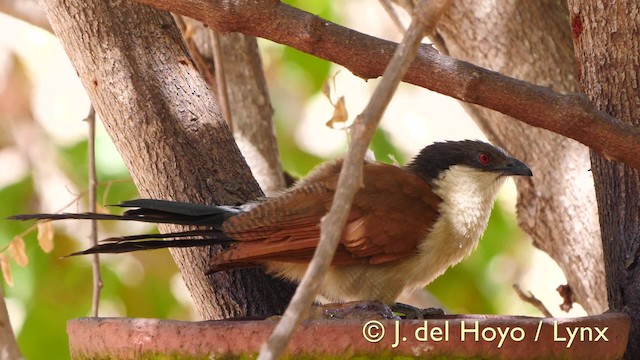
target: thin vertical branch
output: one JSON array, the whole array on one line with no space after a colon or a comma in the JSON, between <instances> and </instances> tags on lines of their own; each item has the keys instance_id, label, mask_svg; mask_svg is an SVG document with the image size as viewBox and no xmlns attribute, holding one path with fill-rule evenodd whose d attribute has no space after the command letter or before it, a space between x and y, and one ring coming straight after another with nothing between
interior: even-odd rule
<instances>
[{"instance_id":1,"label":"thin vertical branch","mask_svg":"<svg viewBox=\"0 0 640 360\"><path fill-rule=\"evenodd\" d=\"M353 140L341 171L336 192L330 211L321 221L321 238L312 260L285 313L261 351L258 359L276 359L282 355L295 329L311 305L318 293L321 284L332 260L343 230L353 197L362 183L362 166L364 156L376 128L398 85L415 57L424 34L432 32L438 19L447 7L451 0L421 0L414 11L411 24L403 40L399 45L384 73L381 81L363 112L356 120L353 126Z\"/></svg>"},{"instance_id":2,"label":"thin vertical branch","mask_svg":"<svg viewBox=\"0 0 640 360\"><path fill-rule=\"evenodd\" d=\"M215 76L217 88L218 101L221 107L221 112L231 131L233 132L233 124L228 95L226 79L224 68L224 64L221 47L220 34L216 31L210 29L215 66Z\"/></svg>"},{"instance_id":3,"label":"thin vertical branch","mask_svg":"<svg viewBox=\"0 0 640 360\"><path fill-rule=\"evenodd\" d=\"M97 210L97 182L95 158L95 110L92 104L85 120L88 125L88 141L89 163L89 190L88 188L90 207L90 211L95 213ZM93 281L92 316L97 317L99 308L100 293L103 286L100 269L100 263L99 254L94 254L92 259ZM91 230L90 237L92 246L98 245L97 232L97 220L91 220Z\"/></svg>"}]
</instances>

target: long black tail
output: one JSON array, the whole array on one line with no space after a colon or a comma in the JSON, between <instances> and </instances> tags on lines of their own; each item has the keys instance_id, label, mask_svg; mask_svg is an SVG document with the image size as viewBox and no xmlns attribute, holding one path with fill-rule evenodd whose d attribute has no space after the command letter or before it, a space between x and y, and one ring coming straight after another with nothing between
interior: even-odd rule
<instances>
[{"instance_id":1,"label":"long black tail","mask_svg":"<svg viewBox=\"0 0 640 360\"><path fill-rule=\"evenodd\" d=\"M228 219L244 211L242 207L226 206L214 206L150 199L138 199L122 202L116 206L129 209L121 215L90 213L31 214L16 215L9 218L16 220L50 220L73 219L118 220L176 224L183 225L205 226L209 229L192 230L162 234L143 234L110 238L102 240L100 244L86 250L70 254L70 256L98 253L117 253L164 248L173 247L189 247L228 243L234 241L223 234L219 227Z\"/></svg>"}]
</instances>

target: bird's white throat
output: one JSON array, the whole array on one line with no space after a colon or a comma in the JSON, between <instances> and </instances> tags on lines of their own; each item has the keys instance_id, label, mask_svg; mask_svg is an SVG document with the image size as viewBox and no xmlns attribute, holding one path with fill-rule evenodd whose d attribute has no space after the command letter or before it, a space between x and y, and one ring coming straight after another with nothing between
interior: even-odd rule
<instances>
[{"instance_id":1,"label":"bird's white throat","mask_svg":"<svg viewBox=\"0 0 640 360\"><path fill-rule=\"evenodd\" d=\"M443 199L440 208L441 217L449 220L452 231L468 241L475 242L469 251L472 251L485 230L496 196L506 177L496 173L484 171L461 165L456 165L443 172L439 178L434 183L434 192ZM471 244L460 244L460 247Z\"/></svg>"}]
</instances>

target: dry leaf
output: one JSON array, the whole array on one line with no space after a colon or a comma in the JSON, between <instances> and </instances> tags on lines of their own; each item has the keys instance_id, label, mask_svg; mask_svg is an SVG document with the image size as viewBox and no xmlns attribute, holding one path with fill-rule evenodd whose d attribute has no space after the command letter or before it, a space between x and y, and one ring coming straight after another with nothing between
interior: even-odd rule
<instances>
[{"instance_id":1,"label":"dry leaf","mask_svg":"<svg viewBox=\"0 0 640 360\"><path fill-rule=\"evenodd\" d=\"M25 251L25 245L24 241L22 237L16 236L10 244L9 243L8 252L9 254L18 265L24 267L28 265L28 258Z\"/></svg>"},{"instance_id":2,"label":"dry leaf","mask_svg":"<svg viewBox=\"0 0 640 360\"><path fill-rule=\"evenodd\" d=\"M4 253L0 253L0 268L2 271L3 276L5 281L9 286L13 286L13 281L12 274L8 258L7 257Z\"/></svg>"},{"instance_id":3,"label":"dry leaf","mask_svg":"<svg viewBox=\"0 0 640 360\"><path fill-rule=\"evenodd\" d=\"M348 113L346 109L345 100L343 95L338 100L334 106L334 110L332 118L328 121L325 125L333 129L342 129L346 128L346 122L348 119Z\"/></svg>"},{"instance_id":4,"label":"dry leaf","mask_svg":"<svg viewBox=\"0 0 640 360\"><path fill-rule=\"evenodd\" d=\"M54 241L53 243L54 233L52 223L49 221L42 221L37 223L38 232L37 236L37 240L42 250L46 253L48 253L52 251L54 247Z\"/></svg>"},{"instance_id":5,"label":"dry leaf","mask_svg":"<svg viewBox=\"0 0 640 360\"><path fill-rule=\"evenodd\" d=\"M332 100L331 99L331 95L330 80L328 79L323 85L322 90L322 94L328 99L331 104L333 104Z\"/></svg>"},{"instance_id":6,"label":"dry leaf","mask_svg":"<svg viewBox=\"0 0 640 360\"><path fill-rule=\"evenodd\" d=\"M111 214L111 212L105 207L99 204L96 204L96 213L101 214Z\"/></svg>"}]
</instances>

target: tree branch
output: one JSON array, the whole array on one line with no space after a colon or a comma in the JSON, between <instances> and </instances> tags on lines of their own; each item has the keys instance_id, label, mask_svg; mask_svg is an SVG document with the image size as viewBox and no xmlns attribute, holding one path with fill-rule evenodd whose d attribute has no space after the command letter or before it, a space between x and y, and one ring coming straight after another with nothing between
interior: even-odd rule
<instances>
[{"instance_id":1,"label":"tree branch","mask_svg":"<svg viewBox=\"0 0 640 360\"><path fill-rule=\"evenodd\" d=\"M530 125L546 129L581 142L607 158L619 161L640 169L640 157L636 151L640 144L640 130L623 123L603 112L597 110L583 94L560 94L548 88L505 76L483 68L439 54L436 50L428 46L422 46L414 62L405 76L404 81L471 103L480 105L514 117ZM355 74L366 79L380 76L388 63L397 45L335 24L298 9L274 0L254 3L248 0L235 2L200 0L136 0L149 5L194 18L221 32L239 32L268 39L297 49L344 66Z\"/></svg>"},{"instance_id":2,"label":"tree branch","mask_svg":"<svg viewBox=\"0 0 640 360\"><path fill-rule=\"evenodd\" d=\"M361 115L357 118L352 127L353 140L339 176L338 184L330 210L321 220L321 236L319 244L304 276L281 320L260 353L259 359L278 359L284 351L296 327L316 297L334 255L342 234L354 195L362 184L362 172L363 160L371 139L384 112L402 78L408 69L417 52L424 34L433 30L437 21L451 0L421 0L413 14L411 24L401 44L397 47L380 83Z\"/></svg>"},{"instance_id":3,"label":"tree branch","mask_svg":"<svg viewBox=\"0 0 640 360\"><path fill-rule=\"evenodd\" d=\"M85 120L88 125L88 146L89 160L88 187L90 210L92 212L97 212L97 180L96 169L95 146L95 133L96 113L92 104ZM92 316L97 317L99 310L100 294L103 284L100 268L100 259L99 254L93 254L92 259L93 287L92 294ZM90 234L91 246L98 246L98 227L97 220L91 220L91 230Z\"/></svg>"}]
</instances>

